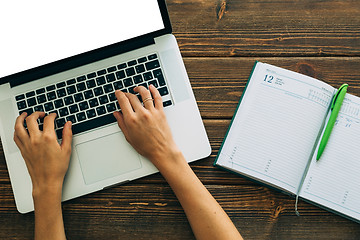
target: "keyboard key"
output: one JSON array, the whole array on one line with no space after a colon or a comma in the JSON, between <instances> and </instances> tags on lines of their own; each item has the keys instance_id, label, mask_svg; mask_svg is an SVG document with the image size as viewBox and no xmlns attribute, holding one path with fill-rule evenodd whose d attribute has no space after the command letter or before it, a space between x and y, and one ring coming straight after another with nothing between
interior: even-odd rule
<instances>
[{"instance_id":1,"label":"keyboard key","mask_svg":"<svg viewBox=\"0 0 360 240\"><path fill-rule=\"evenodd\" d=\"M105 92L103 92L103 88L101 87L96 87L98 88L94 88L93 91L96 97L97 96L101 95Z\"/></svg>"},{"instance_id":2,"label":"keyboard key","mask_svg":"<svg viewBox=\"0 0 360 240\"><path fill-rule=\"evenodd\" d=\"M76 115L71 115L67 117L66 116L66 121L71 121L73 124L77 122L75 116Z\"/></svg>"},{"instance_id":3,"label":"keyboard key","mask_svg":"<svg viewBox=\"0 0 360 240\"><path fill-rule=\"evenodd\" d=\"M86 101L79 103L79 107L81 111L83 111L89 108L88 102Z\"/></svg>"},{"instance_id":4,"label":"keyboard key","mask_svg":"<svg viewBox=\"0 0 360 240\"><path fill-rule=\"evenodd\" d=\"M44 104L44 107L46 112L51 112L49 111L54 110L54 106L52 102L48 102Z\"/></svg>"},{"instance_id":5,"label":"keyboard key","mask_svg":"<svg viewBox=\"0 0 360 240\"><path fill-rule=\"evenodd\" d=\"M63 117L69 115L69 112L67 107L63 107L65 108L62 108L58 110L59 112L60 117Z\"/></svg>"},{"instance_id":6,"label":"keyboard key","mask_svg":"<svg viewBox=\"0 0 360 240\"><path fill-rule=\"evenodd\" d=\"M66 83L64 82L59 82L61 83L57 83L56 86L58 88L62 88L66 86Z\"/></svg>"},{"instance_id":7,"label":"keyboard key","mask_svg":"<svg viewBox=\"0 0 360 240\"><path fill-rule=\"evenodd\" d=\"M87 79L95 78L96 77L96 73L94 72L95 73L91 73L87 75Z\"/></svg>"},{"instance_id":8,"label":"keyboard key","mask_svg":"<svg viewBox=\"0 0 360 240\"><path fill-rule=\"evenodd\" d=\"M47 89L45 90L50 91L55 90L55 85L51 85L45 88Z\"/></svg>"},{"instance_id":9,"label":"keyboard key","mask_svg":"<svg viewBox=\"0 0 360 240\"><path fill-rule=\"evenodd\" d=\"M129 93L136 94L136 92L134 90L135 86L128 88Z\"/></svg>"},{"instance_id":10,"label":"keyboard key","mask_svg":"<svg viewBox=\"0 0 360 240\"><path fill-rule=\"evenodd\" d=\"M166 107L172 105L172 101L170 100L165 101L163 103L163 107Z\"/></svg>"},{"instance_id":11,"label":"keyboard key","mask_svg":"<svg viewBox=\"0 0 360 240\"><path fill-rule=\"evenodd\" d=\"M146 82L140 84L137 86L144 86L147 90L148 88L148 86Z\"/></svg>"},{"instance_id":12,"label":"keyboard key","mask_svg":"<svg viewBox=\"0 0 360 240\"><path fill-rule=\"evenodd\" d=\"M115 94L116 93L110 93L108 96L110 101L112 102L113 101L117 100Z\"/></svg>"},{"instance_id":13,"label":"keyboard key","mask_svg":"<svg viewBox=\"0 0 360 240\"><path fill-rule=\"evenodd\" d=\"M141 73L145 72L145 68L143 64L142 64L140 65L139 65L135 67L136 71L138 74Z\"/></svg>"},{"instance_id":14,"label":"keyboard key","mask_svg":"<svg viewBox=\"0 0 360 240\"><path fill-rule=\"evenodd\" d=\"M115 76L113 73L111 74L106 75L107 82L112 82L116 80Z\"/></svg>"},{"instance_id":15,"label":"keyboard key","mask_svg":"<svg viewBox=\"0 0 360 240\"><path fill-rule=\"evenodd\" d=\"M79 110L78 106L76 105L78 104L74 104L74 105L69 106L69 110L71 114L77 113Z\"/></svg>"},{"instance_id":16,"label":"keyboard key","mask_svg":"<svg viewBox=\"0 0 360 240\"><path fill-rule=\"evenodd\" d=\"M105 93L108 93L114 91L114 89L112 85L113 84L106 84L108 85L104 85L104 88L103 86Z\"/></svg>"},{"instance_id":17,"label":"keyboard key","mask_svg":"<svg viewBox=\"0 0 360 240\"><path fill-rule=\"evenodd\" d=\"M78 93L74 95L74 98L75 102L79 102L83 100L84 100L83 94L82 93Z\"/></svg>"},{"instance_id":18,"label":"keyboard key","mask_svg":"<svg viewBox=\"0 0 360 240\"><path fill-rule=\"evenodd\" d=\"M55 108L60 108L64 106L64 101L62 99L58 99L54 101L54 104Z\"/></svg>"},{"instance_id":19,"label":"keyboard key","mask_svg":"<svg viewBox=\"0 0 360 240\"><path fill-rule=\"evenodd\" d=\"M78 113L76 115L77 121L84 121L86 118L86 114L83 112Z\"/></svg>"},{"instance_id":20,"label":"keyboard key","mask_svg":"<svg viewBox=\"0 0 360 240\"><path fill-rule=\"evenodd\" d=\"M114 66L112 67L111 67L107 69L108 73L110 73L115 71L118 69Z\"/></svg>"},{"instance_id":21,"label":"keyboard key","mask_svg":"<svg viewBox=\"0 0 360 240\"><path fill-rule=\"evenodd\" d=\"M103 76L96 78L96 81L98 86L102 85L106 83L105 77Z\"/></svg>"},{"instance_id":22,"label":"keyboard key","mask_svg":"<svg viewBox=\"0 0 360 240\"><path fill-rule=\"evenodd\" d=\"M158 84L156 80L153 80L147 83L150 85L151 85L151 84L157 88L158 88Z\"/></svg>"},{"instance_id":23,"label":"keyboard key","mask_svg":"<svg viewBox=\"0 0 360 240\"><path fill-rule=\"evenodd\" d=\"M77 91L80 92L85 90L86 88L85 83L83 82L76 84Z\"/></svg>"},{"instance_id":24,"label":"keyboard key","mask_svg":"<svg viewBox=\"0 0 360 240\"><path fill-rule=\"evenodd\" d=\"M107 96L105 94L104 96L100 96L99 99L100 104L103 105L109 102L109 100Z\"/></svg>"},{"instance_id":25,"label":"keyboard key","mask_svg":"<svg viewBox=\"0 0 360 240\"><path fill-rule=\"evenodd\" d=\"M158 90L161 96L163 96L169 94L169 92L167 88L168 87L161 87L163 88L159 88Z\"/></svg>"},{"instance_id":26,"label":"keyboard key","mask_svg":"<svg viewBox=\"0 0 360 240\"><path fill-rule=\"evenodd\" d=\"M37 95L44 93L45 93L45 88L41 88L37 90L36 89L36 94L39 94Z\"/></svg>"},{"instance_id":27,"label":"keyboard key","mask_svg":"<svg viewBox=\"0 0 360 240\"><path fill-rule=\"evenodd\" d=\"M71 95L72 94L76 93L76 89L74 85L70 86L69 86L65 89L67 90L67 94Z\"/></svg>"},{"instance_id":28,"label":"keyboard key","mask_svg":"<svg viewBox=\"0 0 360 240\"><path fill-rule=\"evenodd\" d=\"M86 80L86 76L79 76L81 77L77 77L77 82L80 82Z\"/></svg>"},{"instance_id":29,"label":"keyboard key","mask_svg":"<svg viewBox=\"0 0 360 240\"><path fill-rule=\"evenodd\" d=\"M23 94L16 96L15 98L17 101L25 99L25 95Z\"/></svg>"},{"instance_id":30,"label":"keyboard key","mask_svg":"<svg viewBox=\"0 0 360 240\"><path fill-rule=\"evenodd\" d=\"M99 103L97 99L95 97L94 99L90 99L89 102L90 107L93 108L99 105Z\"/></svg>"},{"instance_id":31,"label":"keyboard key","mask_svg":"<svg viewBox=\"0 0 360 240\"><path fill-rule=\"evenodd\" d=\"M143 76L145 80L145 81L149 81L149 80L153 79L153 76L151 72L147 72L143 74Z\"/></svg>"},{"instance_id":32,"label":"keyboard key","mask_svg":"<svg viewBox=\"0 0 360 240\"><path fill-rule=\"evenodd\" d=\"M128 78L123 80L124 82L125 87L129 87L129 86L133 85L133 82L131 78Z\"/></svg>"},{"instance_id":33,"label":"keyboard key","mask_svg":"<svg viewBox=\"0 0 360 240\"><path fill-rule=\"evenodd\" d=\"M49 101L56 99L56 96L55 91L53 91L48 93L47 92L47 97Z\"/></svg>"},{"instance_id":34,"label":"keyboard key","mask_svg":"<svg viewBox=\"0 0 360 240\"><path fill-rule=\"evenodd\" d=\"M128 77L135 75L135 70L132 66L131 68L128 68L125 70Z\"/></svg>"},{"instance_id":35,"label":"keyboard key","mask_svg":"<svg viewBox=\"0 0 360 240\"><path fill-rule=\"evenodd\" d=\"M165 80L163 76L158 76L160 77L157 77L159 85L162 86L166 85L166 84Z\"/></svg>"},{"instance_id":36,"label":"keyboard key","mask_svg":"<svg viewBox=\"0 0 360 240\"><path fill-rule=\"evenodd\" d=\"M34 112L32 108L28 108L30 109L22 110L18 113L21 114L24 112L26 112L28 116L32 114Z\"/></svg>"},{"instance_id":37,"label":"keyboard key","mask_svg":"<svg viewBox=\"0 0 360 240\"><path fill-rule=\"evenodd\" d=\"M59 89L56 91L59 98L65 97L67 95L65 90L66 89L63 88Z\"/></svg>"},{"instance_id":38,"label":"keyboard key","mask_svg":"<svg viewBox=\"0 0 360 240\"><path fill-rule=\"evenodd\" d=\"M118 79L122 79L126 77L124 70L120 70L122 71L119 71L115 73L117 78Z\"/></svg>"},{"instance_id":39,"label":"keyboard key","mask_svg":"<svg viewBox=\"0 0 360 240\"><path fill-rule=\"evenodd\" d=\"M123 88L123 84L121 80L113 83L115 90L119 90L119 89Z\"/></svg>"},{"instance_id":40,"label":"keyboard key","mask_svg":"<svg viewBox=\"0 0 360 240\"><path fill-rule=\"evenodd\" d=\"M143 58L139 58L138 61L139 64L147 61L147 58L145 57L141 57Z\"/></svg>"},{"instance_id":41,"label":"keyboard key","mask_svg":"<svg viewBox=\"0 0 360 240\"><path fill-rule=\"evenodd\" d=\"M37 96L37 100L39 104L41 104L47 101L46 98L45 94L44 94Z\"/></svg>"},{"instance_id":42,"label":"keyboard key","mask_svg":"<svg viewBox=\"0 0 360 240\"><path fill-rule=\"evenodd\" d=\"M99 106L101 107L97 107L96 110L98 116L102 115L106 113L106 110L104 106Z\"/></svg>"},{"instance_id":43,"label":"keyboard key","mask_svg":"<svg viewBox=\"0 0 360 240\"><path fill-rule=\"evenodd\" d=\"M153 55L149 55L148 58L150 60L156 59L157 58L157 54L151 54Z\"/></svg>"},{"instance_id":44,"label":"keyboard key","mask_svg":"<svg viewBox=\"0 0 360 240\"><path fill-rule=\"evenodd\" d=\"M31 92L26 93L26 96L27 98L35 96L35 91L31 91Z\"/></svg>"},{"instance_id":45,"label":"keyboard key","mask_svg":"<svg viewBox=\"0 0 360 240\"><path fill-rule=\"evenodd\" d=\"M94 95L93 96L93 91L92 90L88 90L84 92L84 95L85 99L89 99L93 97Z\"/></svg>"},{"instance_id":46,"label":"keyboard key","mask_svg":"<svg viewBox=\"0 0 360 240\"><path fill-rule=\"evenodd\" d=\"M113 103L109 103L111 104L107 104L106 107L107 111L110 113L114 112L116 109L116 105Z\"/></svg>"},{"instance_id":47,"label":"keyboard key","mask_svg":"<svg viewBox=\"0 0 360 240\"><path fill-rule=\"evenodd\" d=\"M59 114L57 110L53 110L49 112L49 114L54 113L56 114L56 120L59 116Z\"/></svg>"},{"instance_id":48,"label":"keyboard key","mask_svg":"<svg viewBox=\"0 0 360 240\"><path fill-rule=\"evenodd\" d=\"M61 128L65 125L66 121L65 118L59 118L55 120L55 121L57 128Z\"/></svg>"},{"instance_id":49,"label":"keyboard key","mask_svg":"<svg viewBox=\"0 0 360 240\"><path fill-rule=\"evenodd\" d=\"M146 64L145 62L146 68L148 71L156 68L160 67L160 64L158 60L155 60L147 63Z\"/></svg>"},{"instance_id":50,"label":"keyboard key","mask_svg":"<svg viewBox=\"0 0 360 240\"><path fill-rule=\"evenodd\" d=\"M74 103L74 100L72 96L69 96L64 98L65 105L69 105Z\"/></svg>"},{"instance_id":51,"label":"keyboard key","mask_svg":"<svg viewBox=\"0 0 360 240\"><path fill-rule=\"evenodd\" d=\"M137 61L135 60L131 60L133 61L130 61L127 63L129 67L132 66L136 65L137 63Z\"/></svg>"},{"instance_id":52,"label":"keyboard key","mask_svg":"<svg viewBox=\"0 0 360 240\"><path fill-rule=\"evenodd\" d=\"M133 77L133 79L135 83L135 84L139 84L139 83L143 82L143 79L141 75L137 75Z\"/></svg>"},{"instance_id":53,"label":"keyboard key","mask_svg":"<svg viewBox=\"0 0 360 240\"><path fill-rule=\"evenodd\" d=\"M85 121L80 122L82 123L75 124L72 126L72 130L73 134L77 134L102 126L116 122L116 120L112 113L111 113L100 116L94 119L92 119ZM62 129L58 129L60 130L56 130L57 137L60 139L62 138ZM95 111L92 109L93 112L90 112L96 115Z\"/></svg>"},{"instance_id":54,"label":"keyboard key","mask_svg":"<svg viewBox=\"0 0 360 240\"><path fill-rule=\"evenodd\" d=\"M104 69L97 72L98 77L99 76L106 74L106 70Z\"/></svg>"},{"instance_id":55,"label":"keyboard key","mask_svg":"<svg viewBox=\"0 0 360 240\"><path fill-rule=\"evenodd\" d=\"M91 109L86 111L87 118L90 118L88 119L95 117L96 115L96 113L94 109Z\"/></svg>"},{"instance_id":56,"label":"keyboard key","mask_svg":"<svg viewBox=\"0 0 360 240\"><path fill-rule=\"evenodd\" d=\"M40 112L44 112L44 109L42 105L39 105L34 107L34 111Z\"/></svg>"},{"instance_id":57,"label":"keyboard key","mask_svg":"<svg viewBox=\"0 0 360 240\"><path fill-rule=\"evenodd\" d=\"M127 64L125 63L121 63L123 64L120 64L116 67L120 70L123 69L127 67Z\"/></svg>"},{"instance_id":58,"label":"keyboard key","mask_svg":"<svg viewBox=\"0 0 360 240\"><path fill-rule=\"evenodd\" d=\"M21 110L26 108L27 106L25 100L18 102L17 103L18 110Z\"/></svg>"},{"instance_id":59,"label":"keyboard key","mask_svg":"<svg viewBox=\"0 0 360 240\"><path fill-rule=\"evenodd\" d=\"M66 81L67 85L71 85L76 83L76 80L75 79L71 79Z\"/></svg>"},{"instance_id":60,"label":"keyboard key","mask_svg":"<svg viewBox=\"0 0 360 240\"><path fill-rule=\"evenodd\" d=\"M96 86L96 83L94 79L93 79L86 81L86 84L88 89L92 88Z\"/></svg>"},{"instance_id":61,"label":"keyboard key","mask_svg":"<svg viewBox=\"0 0 360 240\"><path fill-rule=\"evenodd\" d=\"M28 106L31 107L37 104L35 97L33 97L27 100L27 102Z\"/></svg>"}]
</instances>

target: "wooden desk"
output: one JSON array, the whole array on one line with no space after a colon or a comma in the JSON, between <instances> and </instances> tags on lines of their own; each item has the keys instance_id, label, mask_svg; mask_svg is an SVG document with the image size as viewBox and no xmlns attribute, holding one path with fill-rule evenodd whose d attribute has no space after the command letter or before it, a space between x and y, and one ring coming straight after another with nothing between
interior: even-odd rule
<instances>
[{"instance_id":1,"label":"wooden desk","mask_svg":"<svg viewBox=\"0 0 360 240\"><path fill-rule=\"evenodd\" d=\"M293 1L243 0L167 0L175 36L177 37L213 150L210 157L191 164L192 168L229 215L245 239L360 239L360 225L301 201L299 204L300 218L294 214L294 199L237 176L213 167L212 165L243 90L254 61L258 60L316 77L338 88L344 82L350 83L349 92L360 97L360 1L341 0L316 1L312 0ZM182 209L171 190L159 173L133 182L72 200L63 204L64 221L68 239L194 239L193 234ZM33 213L22 215L16 211L2 148L0 145L0 239L30 239L33 235L34 222Z\"/></svg>"}]
</instances>

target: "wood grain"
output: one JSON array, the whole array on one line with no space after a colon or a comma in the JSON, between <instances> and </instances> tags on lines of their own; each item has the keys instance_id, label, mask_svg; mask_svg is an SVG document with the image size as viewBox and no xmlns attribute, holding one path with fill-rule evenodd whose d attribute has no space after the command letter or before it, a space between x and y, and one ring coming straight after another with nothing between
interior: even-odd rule
<instances>
[{"instance_id":1,"label":"wood grain","mask_svg":"<svg viewBox=\"0 0 360 240\"><path fill-rule=\"evenodd\" d=\"M261 0L257 1L215 0L167 0L168 8L174 31L184 56L247 56L346 56L360 56L360 2L355 0L335 1L287 1L283 0L277 1Z\"/></svg>"}]
</instances>

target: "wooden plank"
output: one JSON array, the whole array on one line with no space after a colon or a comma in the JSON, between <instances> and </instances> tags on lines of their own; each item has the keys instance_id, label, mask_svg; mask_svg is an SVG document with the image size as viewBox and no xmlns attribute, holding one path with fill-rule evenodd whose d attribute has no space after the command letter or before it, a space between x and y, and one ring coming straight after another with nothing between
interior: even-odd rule
<instances>
[{"instance_id":1,"label":"wooden plank","mask_svg":"<svg viewBox=\"0 0 360 240\"><path fill-rule=\"evenodd\" d=\"M266 0L252 1L208 0L167 0L169 12L174 32L184 56L360 56L360 2L351 0L340 1L336 0L322 1L305 0L301 1L290 1L285 0L273 1Z\"/></svg>"},{"instance_id":2,"label":"wooden plank","mask_svg":"<svg viewBox=\"0 0 360 240\"><path fill-rule=\"evenodd\" d=\"M202 117L206 119L231 119L244 89L252 68L256 60L278 66L310 76L326 82L335 87L339 87L342 83L347 82L350 86L347 91L360 97L360 86L359 82L360 70L360 58L356 57L347 58L349 57L303 58L277 58L185 58L184 60L194 92Z\"/></svg>"},{"instance_id":3,"label":"wooden plank","mask_svg":"<svg viewBox=\"0 0 360 240\"><path fill-rule=\"evenodd\" d=\"M69 201L63 204L64 221L68 239L194 239L191 229L180 205L168 185L156 185L150 184L143 186L127 184ZM299 205L300 217L296 216L294 212L294 199L282 194L260 186L237 186L209 185L208 189L220 203L246 239L313 239L313 235L318 239L328 239L329 235L333 239L353 239L360 234L360 229L357 224L301 201ZM0 209L0 239L28 239L32 237L33 217L32 213L24 215L18 214L10 201L2 197Z\"/></svg>"}]
</instances>

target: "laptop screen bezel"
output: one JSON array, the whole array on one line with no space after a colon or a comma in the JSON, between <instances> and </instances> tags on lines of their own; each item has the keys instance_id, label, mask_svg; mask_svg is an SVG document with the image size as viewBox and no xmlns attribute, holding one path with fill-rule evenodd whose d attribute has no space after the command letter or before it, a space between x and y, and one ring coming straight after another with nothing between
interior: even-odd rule
<instances>
[{"instance_id":1,"label":"laptop screen bezel","mask_svg":"<svg viewBox=\"0 0 360 240\"><path fill-rule=\"evenodd\" d=\"M13 87L45 77L49 76L81 66L104 59L154 43L154 38L158 37L162 35L172 33L172 29L165 0L157 0L161 14L164 26L164 28L160 30L146 34L133 38L113 44L96 49L83 53L43 65L16 73L0 78L0 85L10 82L10 86Z\"/></svg>"}]
</instances>

